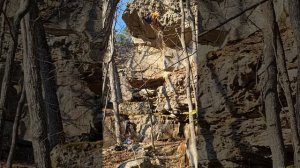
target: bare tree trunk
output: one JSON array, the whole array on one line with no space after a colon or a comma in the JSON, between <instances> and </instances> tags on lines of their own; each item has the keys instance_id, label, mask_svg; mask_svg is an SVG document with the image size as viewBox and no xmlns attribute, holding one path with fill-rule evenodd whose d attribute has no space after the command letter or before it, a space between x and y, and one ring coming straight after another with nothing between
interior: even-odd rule
<instances>
[{"instance_id":1,"label":"bare tree trunk","mask_svg":"<svg viewBox=\"0 0 300 168\"><path fill-rule=\"evenodd\" d=\"M194 66L195 70L195 74L192 73L191 75L192 79L192 87L194 92L195 104L195 109L198 113L198 100L196 90L196 86L197 84L195 78L197 79L198 69L198 65L199 65L198 61L199 61L197 53L198 47L198 42L197 44L198 38L198 37L196 25L196 19L194 14L193 11L192 7L195 6L198 11L197 5L197 1L194 0L192 6L190 0L188 0L186 1L187 5L187 8L189 16L188 22L189 21L190 22L192 31L192 50ZM191 72L193 72L192 70Z\"/></svg>"},{"instance_id":2,"label":"bare tree trunk","mask_svg":"<svg viewBox=\"0 0 300 168\"><path fill-rule=\"evenodd\" d=\"M117 96L117 92L115 80L114 71L115 61L114 63L114 58L112 58L109 68L110 73L109 77L110 77L111 97L111 98L113 105L114 112L115 124L115 131L117 142L120 146L122 144L121 135L120 121L119 108L119 104Z\"/></svg>"},{"instance_id":3,"label":"bare tree trunk","mask_svg":"<svg viewBox=\"0 0 300 168\"><path fill-rule=\"evenodd\" d=\"M3 9L5 4L6 0L0 0L0 9ZM0 13L4 11L5 10L1 11Z\"/></svg>"},{"instance_id":4,"label":"bare tree trunk","mask_svg":"<svg viewBox=\"0 0 300 168\"><path fill-rule=\"evenodd\" d=\"M112 26L115 14L117 8L117 4L118 4L120 0L103 0L102 7L103 11L102 16L102 25L103 29L102 30L103 34L107 34L111 32L112 30ZM105 38L102 43L104 45L99 46L99 50L100 49L104 51L107 47L109 42L109 36L105 36ZM95 125L95 129L99 132L103 133L103 122L99 124L97 124ZM101 56L101 60L102 62L104 57L102 54ZM102 109L102 104L100 104L100 109ZM106 112L101 111L102 115L103 114ZM103 136L101 136L100 139L103 139Z\"/></svg>"},{"instance_id":5,"label":"bare tree trunk","mask_svg":"<svg viewBox=\"0 0 300 168\"><path fill-rule=\"evenodd\" d=\"M279 114L280 112L278 96L277 89L277 76L276 61L276 57L274 47L276 44L277 39L275 29L276 31L276 19L274 18L275 14L273 8L272 1L269 1L262 5L263 12L265 19L264 26L262 30L263 31L265 47L264 45L264 65L266 69L263 74L264 79L263 84L263 97L265 104L265 108L267 127L269 143L272 153L273 167L285 167L285 157L284 146L281 127Z\"/></svg>"},{"instance_id":6,"label":"bare tree trunk","mask_svg":"<svg viewBox=\"0 0 300 168\"><path fill-rule=\"evenodd\" d=\"M5 68L4 75L2 81L1 91L0 100L0 158L1 156L3 135L4 123L6 108L6 102L8 91L8 89L10 85L13 69L15 54L17 49L18 43L18 31L20 23L20 21L28 11L29 9L30 4L30 0L26 0L24 3L20 3L20 7L17 12L15 16L14 21L12 28L12 39L10 42L9 53L7 56L5 64Z\"/></svg>"},{"instance_id":7,"label":"bare tree trunk","mask_svg":"<svg viewBox=\"0 0 300 168\"><path fill-rule=\"evenodd\" d=\"M182 47L184 57L186 58L186 91L188 103L189 111L189 119L190 137L189 144L188 148L189 148L191 152L192 158L189 159L193 161L193 167L197 168L198 166L198 158L197 147L196 143L197 143L196 139L195 130L194 118L192 101L191 90L191 85L190 81L191 81L190 77L191 73L190 63L187 51L186 43L185 38L185 13L183 4L183 0L180 0L181 18L181 32L180 39Z\"/></svg>"},{"instance_id":8,"label":"bare tree trunk","mask_svg":"<svg viewBox=\"0 0 300 168\"><path fill-rule=\"evenodd\" d=\"M102 21L103 31L107 33L111 32L114 18L117 6L120 0L104 0L102 8L103 13L102 15L103 19ZM102 47L106 48L109 40L109 36L105 36L105 37L103 44L106 45Z\"/></svg>"},{"instance_id":9,"label":"bare tree trunk","mask_svg":"<svg viewBox=\"0 0 300 168\"><path fill-rule=\"evenodd\" d=\"M289 113L290 124L292 135L291 133L294 152L294 165L298 168L300 168L300 141L299 137L297 124L299 121L297 117L292 96L292 90L290 84L291 83L289 79L286 63L286 58L280 33L278 24L276 22L275 28L276 32L277 49L278 50L273 52L277 53L276 59L277 65L277 66L280 76L279 75L280 80L279 80L284 91L288 107ZM276 48L276 47L274 47L274 51ZM275 44L272 45L276 46Z\"/></svg>"},{"instance_id":10,"label":"bare tree trunk","mask_svg":"<svg viewBox=\"0 0 300 168\"><path fill-rule=\"evenodd\" d=\"M149 93L147 89L145 89L147 94L147 100L149 105L150 111L150 117L151 129L150 127L151 131L151 143L153 150L155 150L154 135L154 131L153 126L154 128L153 113L153 108L149 98Z\"/></svg>"},{"instance_id":11,"label":"bare tree trunk","mask_svg":"<svg viewBox=\"0 0 300 168\"><path fill-rule=\"evenodd\" d=\"M103 62L102 67L103 65L102 70L104 74L102 80L103 80L102 87L101 100L101 104L103 105L107 104L106 103L107 98L104 102L105 92L106 88L107 90L107 82L109 67L109 63L107 63Z\"/></svg>"},{"instance_id":12,"label":"bare tree trunk","mask_svg":"<svg viewBox=\"0 0 300 168\"><path fill-rule=\"evenodd\" d=\"M0 42L0 55L2 55L3 46L5 31L5 22L6 24L5 14L8 2L8 0L1 0L3 1L2 3L1 1L0 8L3 7L2 10L2 14L1 27ZM3 2L3 6L2 4Z\"/></svg>"},{"instance_id":13,"label":"bare tree trunk","mask_svg":"<svg viewBox=\"0 0 300 168\"><path fill-rule=\"evenodd\" d=\"M2 56L2 52L4 40L5 28L5 17L4 13L6 10L6 6L7 1L5 0L1 0L0 4L0 8L3 9L2 14L1 26L0 43L0 56ZM0 160L2 155L2 149L1 151L2 145L3 131L2 131L4 126L5 112L2 110L0 110ZM1 102L2 101L0 98L0 108L2 107ZM3 78L3 80L2 85L4 81L5 78ZM3 100L5 97L7 96L3 96ZM4 72L8 72L10 71L6 71ZM5 104L4 101L3 104ZM1 90L2 92L2 87ZM13 46L13 43L12 44Z\"/></svg>"},{"instance_id":14,"label":"bare tree trunk","mask_svg":"<svg viewBox=\"0 0 300 168\"><path fill-rule=\"evenodd\" d=\"M299 137L300 135L300 53L299 55L300 51L300 1L298 0L289 0L289 11L292 28L294 33L295 41L297 47L298 55L297 59L298 61L298 66L297 83L296 102L296 117L298 132ZM295 164L297 168L299 168L300 166L300 164L297 159L297 163L297 164ZM299 156L299 151L297 151L298 153ZM296 163L296 161L294 161L295 163Z\"/></svg>"},{"instance_id":15,"label":"bare tree trunk","mask_svg":"<svg viewBox=\"0 0 300 168\"><path fill-rule=\"evenodd\" d=\"M11 144L9 154L7 160L7 168L12 168L12 163L14 156L15 149L16 145L16 143L18 136L19 123L24 106L26 98L25 95L25 89L23 84L22 92L20 98L18 102L18 104L14 121L13 128Z\"/></svg>"},{"instance_id":16,"label":"bare tree trunk","mask_svg":"<svg viewBox=\"0 0 300 168\"><path fill-rule=\"evenodd\" d=\"M289 79L285 60L285 55L280 35L278 30L277 40L277 44L278 48L277 49L278 53L277 60L277 66L279 71L280 77L280 82L285 94L286 100L288 105L290 126L292 134L291 133L294 152L294 164L297 168L299 167L300 168L300 141L299 137L297 124L298 122L293 100L292 95L292 90L290 84L291 83Z\"/></svg>"},{"instance_id":17,"label":"bare tree trunk","mask_svg":"<svg viewBox=\"0 0 300 168\"><path fill-rule=\"evenodd\" d=\"M119 106L118 94L121 94L116 92L120 91L121 90L117 90L117 84L121 84L117 82L116 82L119 78L116 76L118 75L116 71L117 69L115 63L114 57L115 51L114 44L115 46L114 39L114 31L113 29L111 34L110 41L110 53L109 72L110 83L111 93L111 100L113 104L114 113L115 123L115 132L116 138L118 145L120 145L122 144L121 133L120 121Z\"/></svg>"},{"instance_id":18,"label":"bare tree trunk","mask_svg":"<svg viewBox=\"0 0 300 168\"><path fill-rule=\"evenodd\" d=\"M294 116L292 116L290 117L294 117L296 121L296 124L298 134L294 133L294 132L292 129L292 134L298 135L298 144L294 144L294 163L296 167L296 168L300 168L300 152L299 146L300 126L300 54L298 54L297 60L298 60L298 66L297 83L296 102L296 108ZM296 43L298 53L299 53L300 53L300 1L298 0L289 0L289 11L290 19L292 27L294 33L295 41L295 45ZM291 121L291 123L292 125L292 122L295 122L295 121Z\"/></svg>"},{"instance_id":19,"label":"bare tree trunk","mask_svg":"<svg viewBox=\"0 0 300 168\"><path fill-rule=\"evenodd\" d=\"M199 16L200 2L196 0L195 1L197 7L196 8L197 10L195 18L196 32L197 53L196 60L195 60L198 66L200 65L200 58L199 49L200 51L199 36L200 27L199 23L200 15ZM197 118L198 124L200 121L200 117L199 113L201 112L200 108L200 89L201 87L199 82L200 80L200 68L197 68L196 78L197 84L196 90L197 104Z\"/></svg>"},{"instance_id":20,"label":"bare tree trunk","mask_svg":"<svg viewBox=\"0 0 300 168\"><path fill-rule=\"evenodd\" d=\"M33 28L35 33L34 36L35 40L34 46L37 47L37 56L39 59L40 72L42 81L43 91L44 95L45 109L47 113L48 125L48 136L51 150L55 146L64 142L64 136L62 120L59 107L59 103L57 95L56 73L55 74L56 70L52 60L48 44L47 43L45 32L44 28L39 17L39 10L36 4L34 2L31 12L32 19L36 21L35 22Z\"/></svg>"},{"instance_id":21,"label":"bare tree trunk","mask_svg":"<svg viewBox=\"0 0 300 168\"><path fill-rule=\"evenodd\" d=\"M118 73L118 69L116 65L115 60L114 61L114 67L113 65L114 71L113 69L114 73L114 77L116 86L117 99L118 103L121 103L122 99L122 95L121 88L120 78Z\"/></svg>"},{"instance_id":22,"label":"bare tree trunk","mask_svg":"<svg viewBox=\"0 0 300 168\"><path fill-rule=\"evenodd\" d=\"M33 146L34 156L35 163L38 168L51 168L50 154L49 149L49 143L47 135L47 119L45 111L42 92L38 58L37 51L34 45L35 44L34 32L31 32L34 30L32 22L34 22L33 18L29 16L31 15L26 15L22 22L21 26L22 40L24 51L23 67L24 69L24 83L26 95L30 117L32 137L32 142Z\"/></svg>"}]
</instances>

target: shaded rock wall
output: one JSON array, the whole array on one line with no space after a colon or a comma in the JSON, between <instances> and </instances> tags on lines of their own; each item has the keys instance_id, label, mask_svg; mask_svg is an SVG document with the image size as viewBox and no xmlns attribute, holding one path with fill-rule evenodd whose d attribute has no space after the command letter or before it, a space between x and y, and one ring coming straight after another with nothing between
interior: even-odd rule
<instances>
[{"instance_id":1,"label":"shaded rock wall","mask_svg":"<svg viewBox=\"0 0 300 168\"><path fill-rule=\"evenodd\" d=\"M39 4L40 11L40 15L43 19L48 41L54 63L56 67L56 75L52 78L56 78L58 86L57 90L63 122L65 134L69 137L78 136L84 133L90 133L91 129L96 130L101 134L101 116L102 118L100 100L102 81L102 62L107 45L109 35L111 31L112 20L118 1L114 0L92 1L83 0L69 1L44 1ZM9 107L7 122L8 127L13 122L17 99L20 93L20 89L22 73L21 67L22 65L22 46L20 46L17 55L17 59L13 84L12 93L10 94ZM20 133L20 137L26 140L31 140L31 135L29 127L30 123L28 116L21 120ZM8 17L13 17L18 7L19 1L9 1ZM8 44L4 43L4 55L0 63L2 68L5 63L5 58L8 48ZM8 33L5 38L10 38ZM3 67L1 72L3 75Z\"/></svg>"},{"instance_id":2,"label":"shaded rock wall","mask_svg":"<svg viewBox=\"0 0 300 168\"><path fill-rule=\"evenodd\" d=\"M200 129L199 138L199 147L201 162L205 165L213 165L219 162L226 166L235 167L246 166L263 167L267 167L271 166L270 156L271 154L268 145L268 136L266 130L265 120L260 91L260 82L261 78L259 72L261 68L261 57L263 45L262 35L256 32L255 34L241 41L228 45L222 50L208 54L205 62L201 63L200 69L199 88L199 124ZM290 79L292 82L293 91L295 96L296 68L294 65L296 54L292 36L290 29L283 29L283 36L287 58ZM281 90L278 86L282 109L281 118L286 148L290 159L292 159L291 150L290 132L285 99Z\"/></svg>"},{"instance_id":3,"label":"shaded rock wall","mask_svg":"<svg viewBox=\"0 0 300 168\"><path fill-rule=\"evenodd\" d=\"M262 57L263 39L259 29L262 22L261 9L259 7L245 13L245 14L222 27L204 36L199 37L200 48L198 52L200 64L197 68L199 76L197 80L198 86L199 112L197 126L199 158L202 167L271 167L271 153L267 141L268 136L266 130L264 112L260 95L260 74ZM147 9L141 9L141 4L149 4L144 6L150 11L160 11L162 15L160 20L162 25L166 25L162 18L168 18L167 13L173 13L177 19L171 20L170 23L178 24L179 12L177 7L173 12L172 7L176 7L177 1L153 2L155 1L133 1L123 15L125 21L134 38L136 52L133 54L133 58L140 61L135 61L129 65L142 64L142 66L132 66L124 76L124 85L133 95L126 100L137 104L142 103L147 103L147 95L145 89L151 91L150 100L153 106L154 113L160 113L155 118L155 129L158 125L158 132L163 132L163 127L158 123L175 123L175 127L170 124L166 124L172 135L166 139L182 137L186 121L186 116L181 114L187 110L184 82L185 77L184 64L178 64L170 66L166 66L166 62L176 62L178 56L168 57L169 53L181 50L168 45L161 45L164 47L156 47L158 36L164 32L158 32L156 38L151 40L148 35L154 36L152 31L148 31L147 25L142 21L140 12ZM247 1L243 2L231 1L211 1L201 0L199 7L200 32L203 32L221 23L259 1ZM295 92L296 66L296 52L286 10L286 1L276 1L276 11L277 19L281 25L281 29L287 57L289 76L292 82L292 87ZM279 85L278 89L282 107L281 118L285 143L290 163L292 156L292 151L289 124L287 116L285 99ZM135 123L135 131L140 135L139 125L147 125L148 121L143 120L150 116L143 113L139 114L139 108L127 110L123 108L122 113L126 120ZM143 60L143 53L150 51L147 58ZM159 4L165 7L153 7L152 3ZM161 122L157 121L158 116L164 116ZM158 61L154 63L156 57ZM129 58L128 62L133 61ZM132 111L136 113L128 113Z\"/></svg>"},{"instance_id":4,"label":"shaded rock wall","mask_svg":"<svg viewBox=\"0 0 300 168\"><path fill-rule=\"evenodd\" d=\"M247 11L239 17L227 23L223 26L204 35L199 37L200 44L205 45L217 46L218 47L222 46L224 41L230 41L242 39L247 37L259 29L264 21L262 15L261 10L264 10L258 7ZM214 1L206 0L199 0L199 27L200 33L210 29L223 23L230 18L240 13L250 7L262 1L260 0L253 0L237 1L231 0L227 1L223 0ZM287 1L278 0L280 1L274 1L275 8L277 17L277 21L284 24L287 16Z\"/></svg>"}]
</instances>

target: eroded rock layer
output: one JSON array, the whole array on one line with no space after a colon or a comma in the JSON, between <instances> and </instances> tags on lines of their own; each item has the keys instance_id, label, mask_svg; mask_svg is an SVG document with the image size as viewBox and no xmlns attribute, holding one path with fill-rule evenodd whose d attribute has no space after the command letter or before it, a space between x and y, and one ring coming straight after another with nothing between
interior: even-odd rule
<instances>
[{"instance_id":1,"label":"eroded rock layer","mask_svg":"<svg viewBox=\"0 0 300 168\"><path fill-rule=\"evenodd\" d=\"M261 13L262 9L258 6L252 9L221 27L207 34L199 36L199 57L200 63L197 68L199 77L195 80L199 91L197 96L199 108L197 126L198 147L200 164L204 167L271 167L271 153L267 142L268 138L265 122L264 111L261 98L260 85L261 80L263 39L259 29L263 21ZM140 141L150 140L150 112L154 113L153 117L156 140L179 138L183 137L187 119L183 113L187 111L187 105L185 91L185 74L184 63L178 60L182 59L178 44L170 45L163 39L168 38L168 26L175 28L180 24L180 12L177 0L163 1L150 1L145 0L131 2L123 15L124 20L133 38L135 46L135 51L127 62L127 68L121 67L121 71L126 73L122 76L124 88L124 93L131 93L124 101L120 107L125 121L131 122ZM242 3L234 1L211 1L201 0L199 6L200 34L220 24L260 1L246 1ZM292 82L292 88L295 93L296 71L296 51L287 16L286 2L280 0L275 3L277 19L280 24L286 53L289 77ZM289 161L292 161L292 150L288 117L286 109L286 104L282 89L278 86L282 108L281 119L285 144ZM143 21L144 12L160 11L161 16L159 20L162 26L159 30ZM160 139L160 132L165 132L164 137ZM151 112L148 101L153 105ZM185 27L189 29L189 23ZM189 42L189 34L186 38Z\"/></svg>"}]
</instances>

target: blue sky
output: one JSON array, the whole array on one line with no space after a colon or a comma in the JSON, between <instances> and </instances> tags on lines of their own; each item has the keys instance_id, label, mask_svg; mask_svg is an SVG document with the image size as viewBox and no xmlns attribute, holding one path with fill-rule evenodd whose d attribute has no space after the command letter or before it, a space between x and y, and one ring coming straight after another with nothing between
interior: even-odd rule
<instances>
[{"instance_id":1,"label":"blue sky","mask_svg":"<svg viewBox=\"0 0 300 168\"><path fill-rule=\"evenodd\" d=\"M118 3L117 16L116 31L119 32L126 27L126 26L123 20L122 19L122 15L124 11L126 8L126 3L130 0L120 0L119 5Z\"/></svg>"}]
</instances>

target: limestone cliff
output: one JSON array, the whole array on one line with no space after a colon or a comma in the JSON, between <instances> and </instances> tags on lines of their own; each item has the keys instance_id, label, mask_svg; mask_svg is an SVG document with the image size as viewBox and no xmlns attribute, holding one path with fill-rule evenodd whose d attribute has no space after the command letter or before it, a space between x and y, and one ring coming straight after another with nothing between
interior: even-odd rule
<instances>
[{"instance_id":1,"label":"limestone cliff","mask_svg":"<svg viewBox=\"0 0 300 168\"><path fill-rule=\"evenodd\" d=\"M271 167L270 150L267 143L267 134L259 84L261 79L260 72L262 61L263 38L259 30L262 20L260 6L252 9L218 29L212 31L204 35L202 33L220 24L260 1L221 1L200 0L199 5L199 24L200 28L199 45L200 64L197 68L199 76L197 82L199 105L198 124L198 147L200 164L204 167ZM123 15L124 20L134 40L135 50L132 57L127 62L128 67L121 70L128 73L123 76L124 94L131 93L121 105L121 110L125 120L132 122L140 141L150 140L149 105L147 99L149 95L155 114L155 136L157 140L163 140L182 137L184 127L187 121L182 113L187 111L187 105L184 86L184 67L182 63L173 64L182 58L178 46L178 36L176 36L176 29L180 23L180 13L177 0L160 1L142 0L135 0L129 4ZM280 0L276 2L276 14L281 27L287 58L289 73L293 88L295 91L296 66L296 52L289 24L286 1ZM279 86L282 109L281 116L284 136L289 162L292 161L292 149L290 139L290 133L285 100ZM142 18L146 12L153 12L158 10L161 15L159 20L163 27L159 30L144 22ZM191 37L187 33L186 37L189 42ZM190 29L188 23L185 29Z\"/></svg>"},{"instance_id":2,"label":"limestone cliff","mask_svg":"<svg viewBox=\"0 0 300 168\"><path fill-rule=\"evenodd\" d=\"M102 133L101 117L101 103L100 99L102 82L102 63L112 25L116 5L118 1L112 0L105 0L101 1L91 0L92 1L81 0L51 1L42 1L39 3L40 15L44 24L47 36L48 44L51 51L52 58L56 68L56 76L52 76L57 80L57 93L59 100L64 129L67 138L79 137L83 134L89 134L93 130L97 130L97 139L99 139ZM8 105L9 108L6 120L6 133L4 142L9 143L12 125L19 95L22 76L22 46L20 45L18 49L13 81L13 86L10 90ZM31 140L30 121L27 113L27 108L25 108L25 118L21 118L19 136L23 140ZM19 7L19 1L13 0L8 2L7 17L11 20ZM10 34L6 32L2 59L0 61L0 73L2 78L8 46L7 39L10 39ZM19 43L21 45L21 38Z\"/></svg>"},{"instance_id":3,"label":"limestone cliff","mask_svg":"<svg viewBox=\"0 0 300 168\"><path fill-rule=\"evenodd\" d=\"M260 92L263 40L260 30L262 9L259 7L252 9L221 27L203 35L203 33L231 18L260 0L249 0L239 1L233 0L199 0L198 10L193 7L194 13L198 12L199 27L199 45L198 58L201 62L197 67L193 66L194 73L198 69L198 79L193 73L194 81L197 85L199 105L197 128L199 159L201 166L214 168L221 167L271 167L271 153L268 145L264 113ZM178 36L180 21L180 12L178 0L132 0L127 6L123 18L133 39L133 45L125 49L120 46L117 53L119 72L122 86L123 101L120 106L123 134L127 126L137 142L148 142L151 137L151 112L154 125L154 137L159 148L156 154L162 156L168 154L173 155L176 151L178 144L172 141L184 138L184 131L188 122L187 117L184 113L188 110L185 91L185 66ZM96 129L96 133L101 134L101 121L103 116L100 97L102 90L102 63L113 19L114 9L108 11L116 1L110 0L97 1L93 0L76 0L54 1L42 1L39 5L48 37L48 41L56 68L56 77L58 84L58 94L65 132L71 142L75 136L77 141L91 140L89 133ZM53 165L57 167L99 167L102 163L101 152L102 142L92 143L76 143L56 147L52 152ZM276 17L280 24L287 58L289 76L292 83L292 88L295 93L296 71L296 52L289 23L285 0L276 0ZM20 79L22 75L22 57L21 46L19 46L13 81L14 86L10 90L6 129L7 133L5 142L9 142L9 134L20 89ZM281 90L278 86L282 108L281 119L288 160L292 162L292 150L289 125L285 100ZM104 147L115 144L113 131L114 124L113 113L108 102L108 107L105 111L104 130ZM116 153L117 158L111 158L116 154L103 151L106 167L111 167L129 157L135 157L135 153ZM144 21L143 17L146 13L156 11L160 13L159 21L161 26L157 28L152 26ZM31 140L29 117L21 119L20 138L24 140ZM192 35L190 24L186 23L186 40L189 47L189 53L193 55L192 64L195 59L196 54L190 51ZM19 1L12 0L9 4L8 17L12 19ZM32 151L19 148L16 158L23 157ZM3 73L6 54L0 59L0 78ZM154 163L161 166L174 167L178 165L165 163L161 164ZM143 155L151 150L149 146L140 151ZM4 43L4 54L8 49L8 44ZM170 156L165 162L175 161ZM168 148L164 146L166 141L170 142ZM151 162L158 159L153 155ZM9 33L4 36L9 39Z\"/></svg>"}]
</instances>

